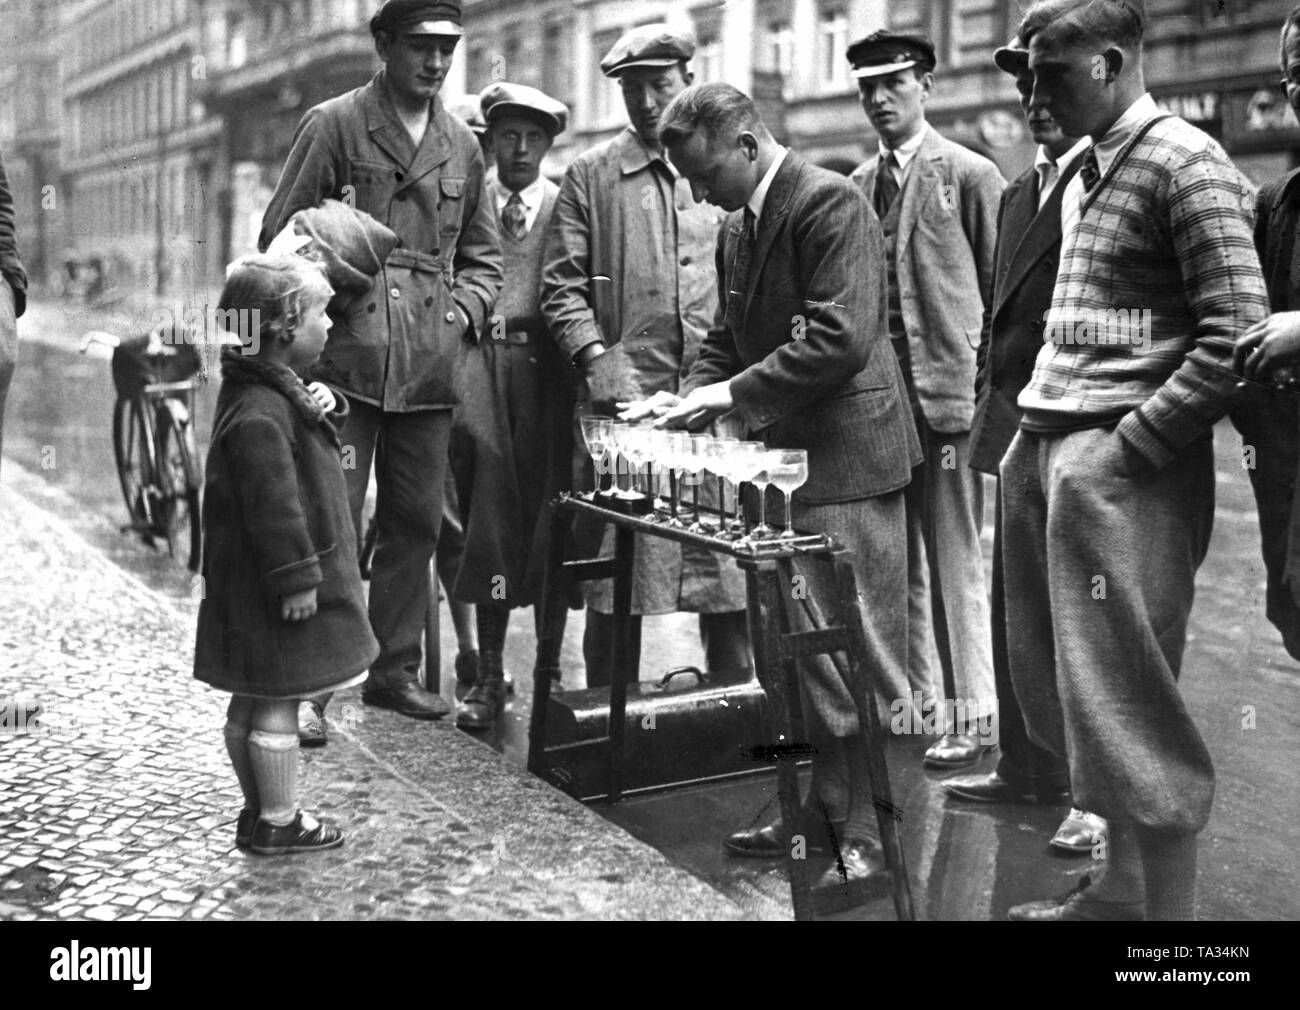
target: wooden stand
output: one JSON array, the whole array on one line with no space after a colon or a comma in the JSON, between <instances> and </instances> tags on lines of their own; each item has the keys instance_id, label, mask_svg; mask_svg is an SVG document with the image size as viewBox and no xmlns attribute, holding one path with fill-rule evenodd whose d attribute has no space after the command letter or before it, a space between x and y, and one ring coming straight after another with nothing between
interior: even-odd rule
<instances>
[{"instance_id":1,"label":"wooden stand","mask_svg":"<svg viewBox=\"0 0 1300 1010\"><path fill-rule=\"evenodd\" d=\"M564 495L550 503L550 545L535 667L528 769L538 775L548 766L547 756L559 749L546 747L546 714L553 673L558 679L561 644L557 615L564 615L566 580L613 579L614 637L608 738L580 745L604 744L608 755L608 801L618 802L622 795L627 685L637 672L630 669L629 638L634 542L637 533L688 543L735 558L746 575L748 616L757 677L767 696L770 725L766 752L776 760L779 801L784 824L797 824L801 803L795 763L806 755L799 685L799 660L821 655L830 656L853 698L866 742L874 806L896 914L901 921L915 919L876 706L875 694L870 687L855 577L846 551L825 537L801 537L794 545L768 540L756 547L669 527L602 507L588 495ZM811 595L801 602L812 630L793 631L781 587L793 585L795 557L830 566L837 598L834 609L845 618L829 626ZM615 526L613 557L565 562L572 518L583 513ZM816 908L807 859L795 858L793 846L786 853L795 919L812 920Z\"/></svg>"}]
</instances>

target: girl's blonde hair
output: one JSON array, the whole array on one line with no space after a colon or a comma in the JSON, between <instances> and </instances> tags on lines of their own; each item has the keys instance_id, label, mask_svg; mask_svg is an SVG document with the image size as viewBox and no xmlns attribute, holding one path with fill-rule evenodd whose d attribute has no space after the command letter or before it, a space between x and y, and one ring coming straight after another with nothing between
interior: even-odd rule
<instances>
[{"instance_id":1,"label":"girl's blonde hair","mask_svg":"<svg viewBox=\"0 0 1300 1010\"><path fill-rule=\"evenodd\" d=\"M260 253L240 257L227 267L225 283L218 304L227 329L238 336L247 353L258 353L253 338L256 332L258 343L277 340L284 334L291 334L301 324L305 301L314 295L328 300L334 294L321 266L314 261L293 253Z\"/></svg>"}]
</instances>

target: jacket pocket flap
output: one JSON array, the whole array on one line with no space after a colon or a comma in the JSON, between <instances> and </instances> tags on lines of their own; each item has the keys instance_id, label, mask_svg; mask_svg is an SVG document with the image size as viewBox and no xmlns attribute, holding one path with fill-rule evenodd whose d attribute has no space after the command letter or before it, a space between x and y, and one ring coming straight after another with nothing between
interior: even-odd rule
<instances>
[{"instance_id":1,"label":"jacket pocket flap","mask_svg":"<svg viewBox=\"0 0 1300 1010\"><path fill-rule=\"evenodd\" d=\"M442 177L439 181L441 193L445 197L454 199L462 197L466 179L463 177Z\"/></svg>"}]
</instances>

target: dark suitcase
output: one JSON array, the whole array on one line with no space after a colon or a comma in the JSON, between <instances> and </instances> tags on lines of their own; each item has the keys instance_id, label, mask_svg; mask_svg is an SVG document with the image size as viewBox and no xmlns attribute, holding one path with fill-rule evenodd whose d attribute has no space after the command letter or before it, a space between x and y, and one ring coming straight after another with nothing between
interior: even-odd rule
<instances>
[{"instance_id":1,"label":"dark suitcase","mask_svg":"<svg viewBox=\"0 0 1300 1010\"><path fill-rule=\"evenodd\" d=\"M621 791L626 795L771 771L776 767L759 756L767 743L766 696L757 681L741 684L715 685L694 666L671 670L659 681L628 684ZM604 741L609 729L610 689L605 687L553 693L548 700L541 776L576 799L587 802L608 795L608 744Z\"/></svg>"}]
</instances>

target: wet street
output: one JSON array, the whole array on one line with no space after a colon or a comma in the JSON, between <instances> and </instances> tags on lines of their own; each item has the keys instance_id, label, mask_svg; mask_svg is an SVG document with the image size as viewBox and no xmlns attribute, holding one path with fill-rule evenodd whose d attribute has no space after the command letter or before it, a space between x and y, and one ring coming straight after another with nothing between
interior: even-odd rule
<instances>
[{"instance_id":1,"label":"wet street","mask_svg":"<svg viewBox=\"0 0 1300 1010\"><path fill-rule=\"evenodd\" d=\"M505 658L518 690L487 739L365 708L354 688L331 705L331 743L304 755L303 800L345 829L346 846L306 861L261 860L233 848L237 793L220 737L224 697L193 682L190 672L196 594L188 572L119 527L127 519L113 462L110 422L114 394L107 361L77 355L80 333L115 321L47 303L35 303L19 324L21 351L6 418L0 501L4 509L0 696L39 697L48 716L42 733L0 733L0 918L789 918L789 893L781 863L728 858L720 847L721 836L775 814L775 778L767 774L583 808L524 772L534 643L531 612L514 613ZM1199 915L1213 920L1300 918L1300 769L1286 749L1300 736L1300 671L1263 615L1264 580L1253 503L1237 437L1225 421L1217 434L1219 507L1214 538L1200 575L1183 673L1184 692L1219 772L1215 809L1200 846ZM1046 844L1064 809L962 805L944 799L941 776L920 767L928 737L891 739L888 757L917 913L925 919L998 920L1011 904L1061 893L1088 867L1088 857L1054 855ZM700 658L693 616L647 619L642 679ZM582 687L581 614L571 612L563 659L565 686ZM442 615L442 693L453 699L455 639L446 610ZM201 450L212 419L216 382L201 389L196 416ZM889 920L893 906L881 899L839 917Z\"/></svg>"}]
</instances>

